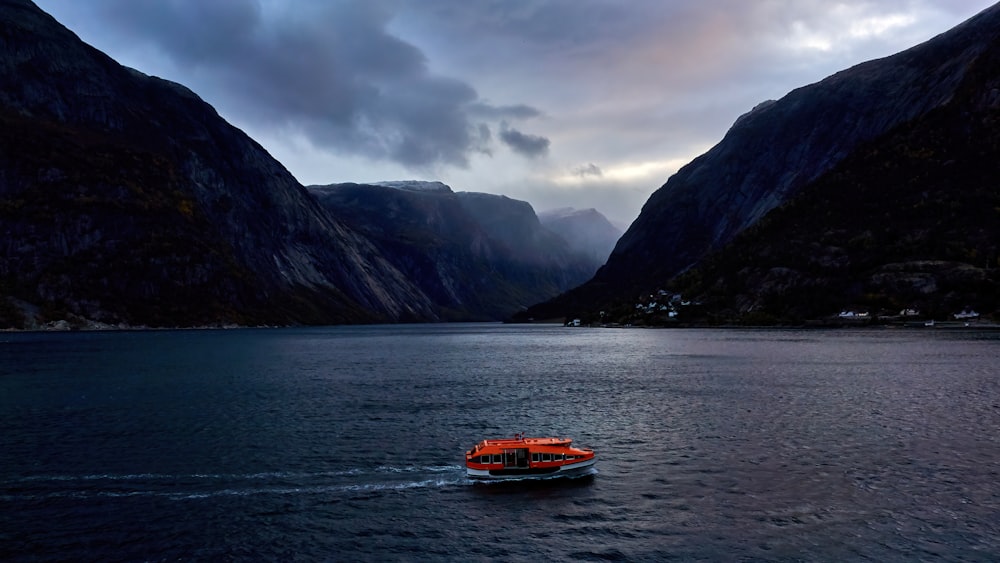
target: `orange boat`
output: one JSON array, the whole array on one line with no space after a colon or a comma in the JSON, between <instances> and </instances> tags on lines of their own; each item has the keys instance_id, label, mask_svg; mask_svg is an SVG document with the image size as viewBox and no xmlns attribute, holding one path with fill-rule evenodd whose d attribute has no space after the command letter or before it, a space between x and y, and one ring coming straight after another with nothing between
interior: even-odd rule
<instances>
[{"instance_id":1,"label":"orange boat","mask_svg":"<svg viewBox=\"0 0 1000 563\"><path fill-rule=\"evenodd\" d=\"M532 477L547 477L580 475L590 469L596 462L595 452L589 448L577 448L572 446L572 439L555 437L526 437L522 434L515 434L513 439L484 439L466 453L467 476L474 479L494 480L513 479Z\"/></svg>"}]
</instances>

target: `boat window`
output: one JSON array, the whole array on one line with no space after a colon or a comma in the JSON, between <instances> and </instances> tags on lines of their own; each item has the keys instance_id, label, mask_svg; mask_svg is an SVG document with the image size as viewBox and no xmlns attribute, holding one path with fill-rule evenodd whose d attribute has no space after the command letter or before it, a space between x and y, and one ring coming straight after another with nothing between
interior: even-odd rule
<instances>
[{"instance_id":1,"label":"boat window","mask_svg":"<svg viewBox=\"0 0 1000 563\"><path fill-rule=\"evenodd\" d=\"M490 455L482 455L481 457L481 461L479 462L486 464L490 463L491 457Z\"/></svg>"},{"instance_id":2,"label":"boat window","mask_svg":"<svg viewBox=\"0 0 1000 563\"><path fill-rule=\"evenodd\" d=\"M501 463L503 462L503 458L502 454L494 454L493 457L493 463Z\"/></svg>"},{"instance_id":3,"label":"boat window","mask_svg":"<svg viewBox=\"0 0 1000 563\"><path fill-rule=\"evenodd\" d=\"M564 454L554 454L554 456L553 456L555 461L562 461L564 458Z\"/></svg>"},{"instance_id":4,"label":"boat window","mask_svg":"<svg viewBox=\"0 0 1000 563\"><path fill-rule=\"evenodd\" d=\"M545 454L542 454L542 461L547 461L545 462L552 461L552 454L547 453L543 453Z\"/></svg>"},{"instance_id":5,"label":"boat window","mask_svg":"<svg viewBox=\"0 0 1000 563\"><path fill-rule=\"evenodd\" d=\"M541 457L541 454L537 453L532 453L531 458L532 461L535 462L539 462Z\"/></svg>"}]
</instances>

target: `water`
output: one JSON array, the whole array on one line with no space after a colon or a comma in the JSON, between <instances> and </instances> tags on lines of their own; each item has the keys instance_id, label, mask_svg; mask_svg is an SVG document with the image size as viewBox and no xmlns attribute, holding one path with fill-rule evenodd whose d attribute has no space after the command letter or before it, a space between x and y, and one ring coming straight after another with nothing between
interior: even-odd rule
<instances>
[{"instance_id":1,"label":"water","mask_svg":"<svg viewBox=\"0 0 1000 563\"><path fill-rule=\"evenodd\" d=\"M600 330L488 324L310 329L51 334L0 334L0 559L18 561L77 560L325 560L844 560L984 560L1000 556L1000 332L878 331ZM570 436L599 452L597 473L582 479L500 484L472 483L463 476L463 451L480 439L518 433Z\"/></svg>"}]
</instances>

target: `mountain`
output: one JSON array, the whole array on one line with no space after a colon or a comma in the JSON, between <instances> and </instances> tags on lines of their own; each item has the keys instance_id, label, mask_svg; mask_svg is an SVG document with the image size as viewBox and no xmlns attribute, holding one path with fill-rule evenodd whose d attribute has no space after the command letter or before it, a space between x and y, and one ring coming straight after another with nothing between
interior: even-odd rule
<instances>
[{"instance_id":1,"label":"mountain","mask_svg":"<svg viewBox=\"0 0 1000 563\"><path fill-rule=\"evenodd\" d=\"M593 208L581 210L573 208L560 208L539 213L538 217L544 227L560 236L570 244L571 249L593 260L599 265L604 264L622 234L621 230L616 227L602 214Z\"/></svg>"},{"instance_id":2,"label":"mountain","mask_svg":"<svg viewBox=\"0 0 1000 563\"><path fill-rule=\"evenodd\" d=\"M265 324L359 322L437 319L434 305L364 237L330 216L296 180L258 144L219 117L213 108L182 86L128 69L83 42L28 0L0 0L0 231L0 326L28 327L57 320L155 326L185 326L222 323Z\"/></svg>"},{"instance_id":3,"label":"mountain","mask_svg":"<svg viewBox=\"0 0 1000 563\"><path fill-rule=\"evenodd\" d=\"M440 318L448 320L500 320L536 301L541 296L551 297L584 281L592 275L598 265L573 253L565 241L543 228L530 205L525 202L490 194L455 192L441 182L381 182L377 185L347 183L308 187L322 205L335 218L366 236L377 248L379 252L407 277L435 307Z\"/></svg>"},{"instance_id":4,"label":"mountain","mask_svg":"<svg viewBox=\"0 0 1000 563\"><path fill-rule=\"evenodd\" d=\"M736 321L750 323L797 323L855 312L875 317L895 317L905 310L910 317L945 320L965 310L995 315L1000 311L1000 188L996 182L1000 160L1000 43L971 64L952 101L858 149L835 168L741 234L734 241L667 285L701 303L701 321Z\"/></svg>"},{"instance_id":5,"label":"mountain","mask_svg":"<svg viewBox=\"0 0 1000 563\"><path fill-rule=\"evenodd\" d=\"M620 240L605 266L587 283L551 301L531 308L523 317L542 318L596 311L616 304L624 310L643 294L672 286L710 295L709 286L734 298L716 303L715 319L723 320L759 310L765 300L780 310L782 301L810 301L816 304L767 314L784 319L833 313L858 301L860 288L870 288L880 295L866 300L888 308L912 301L912 291L922 292L930 308L947 308L964 299L992 306L985 292L993 283L953 291L943 278L969 275L985 281L996 275L989 238L997 223L993 210L997 188L988 178L996 175L999 158L990 127L996 120L1000 41L1000 4L932 40L894 56L864 63L792 92L780 100L763 103L738 120L719 144L680 170L649 198L638 218ZM942 284L906 285L904 277L934 279L940 273ZM798 256L794 263L775 262L762 271L770 256ZM815 272L834 264L849 271ZM758 286L759 295L744 287L766 277ZM854 254L859 245L879 252ZM965 266L984 270L968 275Z\"/></svg>"}]
</instances>

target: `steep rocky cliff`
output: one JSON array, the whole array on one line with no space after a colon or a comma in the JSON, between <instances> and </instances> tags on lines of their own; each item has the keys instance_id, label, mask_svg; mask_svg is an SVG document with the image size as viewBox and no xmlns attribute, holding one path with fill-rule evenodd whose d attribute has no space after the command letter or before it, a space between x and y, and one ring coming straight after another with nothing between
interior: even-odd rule
<instances>
[{"instance_id":1,"label":"steep rocky cliff","mask_svg":"<svg viewBox=\"0 0 1000 563\"><path fill-rule=\"evenodd\" d=\"M162 326L228 323L298 323L436 319L433 305L369 241L330 217L295 179L258 144L219 117L214 109L184 87L125 68L87 45L27 0L1 0L0 5L0 233L0 326L18 326L64 318Z\"/></svg>"},{"instance_id":2,"label":"steep rocky cliff","mask_svg":"<svg viewBox=\"0 0 1000 563\"><path fill-rule=\"evenodd\" d=\"M388 182L380 185L338 184L308 187L329 213L369 238L384 257L407 276L437 308L439 317L450 320L499 320L545 296L551 297L584 281L596 270L597 264L571 251L566 242L542 227L530 204L501 196L466 192L454 193L448 186L435 182Z\"/></svg>"},{"instance_id":3,"label":"steep rocky cliff","mask_svg":"<svg viewBox=\"0 0 1000 563\"><path fill-rule=\"evenodd\" d=\"M635 300L641 293L667 286L676 275L696 266L710 253L718 251L773 210L822 181L848 159L872 148L872 144L945 108L961 117L970 99L958 91L979 91L986 97L992 96L997 66L993 66L1000 29L1000 6L994 6L954 29L912 49L842 71L818 83L795 90L780 100L764 103L739 119L719 144L680 170L649 198L637 220L622 237L606 264L590 282L548 303L532 308L527 316L548 317ZM884 221L895 221L901 214L889 197L881 198L888 186L868 181L863 188L836 197L872 196L884 206ZM889 167L898 155L876 153ZM943 130L942 135L963 135L963 131Z\"/></svg>"}]
</instances>

